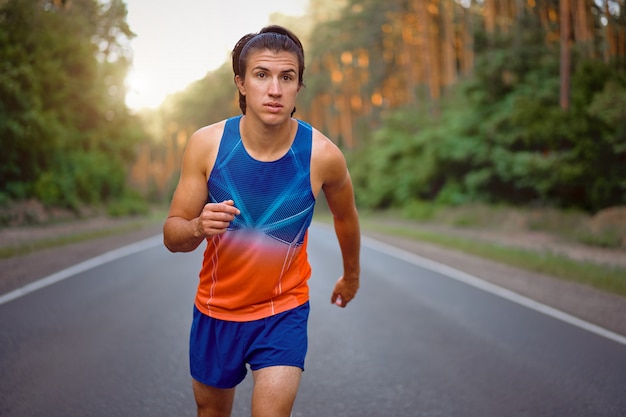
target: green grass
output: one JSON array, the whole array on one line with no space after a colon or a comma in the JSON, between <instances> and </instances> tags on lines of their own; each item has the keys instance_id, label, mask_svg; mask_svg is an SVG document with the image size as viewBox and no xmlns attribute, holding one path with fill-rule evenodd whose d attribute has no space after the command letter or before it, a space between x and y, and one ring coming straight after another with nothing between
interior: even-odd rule
<instances>
[{"instance_id":1,"label":"green grass","mask_svg":"<svg viewBox=\"0 0 626 417\"><path fill-rule=\"evenodd\" d=\"M420 230L416 224L414 228L386 224L382 221L377 221L375 216L361 216L361 226L363 231L380 232L405 238L426 242L465 253L523 269L548 275L565 280L585 284L607 292L626 296L626 268L574 260L560 254L509 247L487 242L479 242L465 238ZM329 218L321 215L318 220L328 222Z\"/></svg>"}]
</instances>

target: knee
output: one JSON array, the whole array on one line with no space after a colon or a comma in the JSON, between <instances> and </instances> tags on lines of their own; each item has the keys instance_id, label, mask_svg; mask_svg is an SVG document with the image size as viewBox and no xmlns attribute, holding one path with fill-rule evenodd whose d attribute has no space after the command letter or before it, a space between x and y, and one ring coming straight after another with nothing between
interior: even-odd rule
<instances>
[{"instance_id":1,"label":"knee","mask_svg":"<svg viewBox=\"0 0 626 417\"><path fill-rule=\"evenodd\" d=\"M227 411L219 407L215 407L212 405L203 404L197 403L197 417L230 417L231 415L230 410Z\"/></svg>"},{"instance_id":2,"label":"knee","mask_svg":"<svg viewBox=\"0 0 626 417\"><path fill-rule=\"evenodd\" d=\"M193 389L197 407L197 413L198 417L230 417L234 398L234 388L230 389L222 389L208 386L194 380L193 383Z\"/></svg>"}]
</instances>

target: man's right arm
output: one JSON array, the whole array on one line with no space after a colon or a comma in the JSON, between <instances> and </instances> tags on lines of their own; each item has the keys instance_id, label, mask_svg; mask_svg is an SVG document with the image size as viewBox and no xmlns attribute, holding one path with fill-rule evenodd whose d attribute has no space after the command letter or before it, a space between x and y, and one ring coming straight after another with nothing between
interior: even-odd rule
<instances>
[{"instance_id":1,"label":"man's right arm","mask_svg":"<svg viewBox=\"0 0 626 417\"><path fill-rule=\"evenodd\" d=\"M220 137L223 130L214 125L197 131L190 139L184 153L179 181L173 197L168 215L163 227L164 243L171 252L189 252L195 250L202 241L208 236L224 233L232 220L239 212L232 201L227 201L220 203L206 203L208 195L207 179L215 159Z\"/></svg>"},{"instance_id":2,"label":"man's right arm","mask_svg":"<svg viewBox=\"0 0 626 417\"><path fill-rule=\"evenodd\" d=\"M186 217L177 216L170 213L164 225L163 231L164 237L164 244L171 252L189 252L195 250L203 240L207 237L225 233L230 223L239 212L232 200L228 200L221 203L208 203L203 207L199 216L188 220Z\"/></svg>"}]
</instances>

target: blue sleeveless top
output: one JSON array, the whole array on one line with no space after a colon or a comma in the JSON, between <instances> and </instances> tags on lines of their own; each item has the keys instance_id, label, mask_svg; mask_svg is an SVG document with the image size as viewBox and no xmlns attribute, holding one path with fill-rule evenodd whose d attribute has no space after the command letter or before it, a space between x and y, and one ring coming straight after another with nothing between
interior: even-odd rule
<instances>
[{"instance_id":1,"label":"blue sleeveless top","mask_svg":"<svg viewBox=\"0 0 626 417\"><path fill-rule=\"evenodd\" d=\"M242 115L227 119L214 165L208 181L209 202L232 200L241 213L231 223L225 234L208 237L196 300L196 307L205 314L222 320L245 321L260 319L292 309L308 301L308 281L311 271L306 252L307 231L312 219L315 200L311 187L310 168L312 145L312 127L300 120L293 143L287 152L278 160L265 162L254 159L245 149L239 129Z\"/></svg>"},{"instance_id":2,"label":"blue sleeveless top","mask_svg":"<svg viewBox=\"0 0 626 417\"><path fill-rule=\"evenodd\" d=\"M312 127L304 122L298 120L298 129L292 145L286 154L276 161L264 162L252 158L245 149L239 130L241 115L227 120L216 160L208 182L209 198L212 203L232 199L241 213L231 224L229 230L256 229L275 239L289 245L297 245L302 243L304 234L311 222L315 201L311 188L310 173L310 165L312 141Z\"/></svg>"}]
</instances>

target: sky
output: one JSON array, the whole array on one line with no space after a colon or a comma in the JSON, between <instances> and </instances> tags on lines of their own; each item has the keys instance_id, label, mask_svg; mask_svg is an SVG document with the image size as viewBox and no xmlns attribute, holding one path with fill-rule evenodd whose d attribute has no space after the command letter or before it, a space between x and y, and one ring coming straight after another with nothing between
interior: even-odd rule
<instances>
[{"instance_id":1,"label":"sky","mask_svg":"<svg viewBox=\"0 0 626 417\"><path fill-rule=\"evenodd\" d=\"M182 90L191 83L204 77L206 73L219 67L229 59L229 54L236 42L245 34L258 31L269 22L270 15L277 12L295 16L304 14L309 0L179 0L175 2L159 0L126 0L128 12L127 22L136 36L131 42L133 53L133 64L127 79L128 92L126 100L130 109L151 108L158 107L167 95Z\"/></svg>"}]
</instances>

